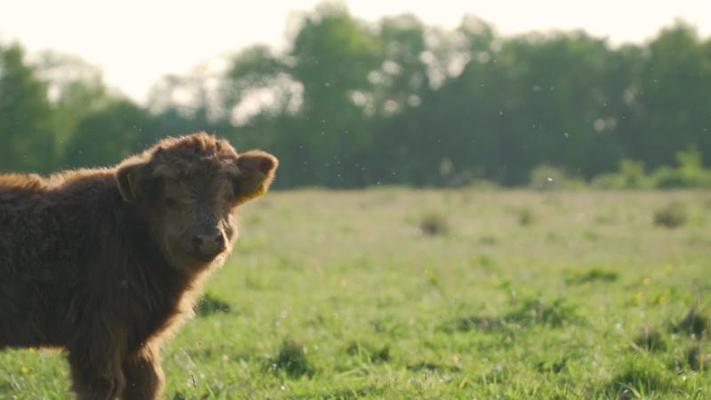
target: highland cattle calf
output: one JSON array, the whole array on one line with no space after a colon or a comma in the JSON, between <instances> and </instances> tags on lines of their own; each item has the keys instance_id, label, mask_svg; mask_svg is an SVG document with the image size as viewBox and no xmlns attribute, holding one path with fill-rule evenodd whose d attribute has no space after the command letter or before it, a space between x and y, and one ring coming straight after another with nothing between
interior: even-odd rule
<instances>
[{"instance_id":1,"label":"highland cattle calf","mask_svg":"<svg viewBox=\"0 0 711 400\"><path fill-rule=\"evenodd\" d=\"M70 363L73 389L79 399L154 399L159 396L164 380L159 359L159 347L167 332L191 313L196 292L206 274L224 261L237 236L236 209L242 203L265 193L273 178L278 163L276 158L260 150L238 154L228 142L202 132L188 136L164 139L141 154L127 159L114 168L67 171L44 177L22 174L0 175L0 349L10 347L56 347L65 349Z\"/></svg>"}]
</instances>

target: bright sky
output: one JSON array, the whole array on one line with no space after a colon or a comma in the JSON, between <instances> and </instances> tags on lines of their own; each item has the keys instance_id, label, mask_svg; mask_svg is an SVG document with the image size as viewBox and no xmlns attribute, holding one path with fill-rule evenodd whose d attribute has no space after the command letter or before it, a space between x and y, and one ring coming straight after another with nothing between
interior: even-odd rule
<instances>
[{"instance_id":1,"label":"bright sky","mask_svg":"<svg viewBox=\"0 0 711 400\"><path fill-rule=\"evenodd\" d=\"M112 1L90 0L0 0L0 42L18 41L32 52L49 49L76 55L102 68L106 82L139 101L145 100L151 86L162 76L169 73L186 74L199 63L236 51L245 46L259 42L278 47L283 46L287 21L293 11L310 11L321 1L315 0L266 0L248 1L226 0L132 0ZM503 34L510 34L541 30L582 28L594 35L608 38L614 43L634 41L639 42L651 37L661 28L680 18L694 25L704 37L711 36L711 0L600 0L588 1L554 0L357 0L347 2L353 16L375 21L382 16L411 12L428 24L451 28L457 26L464 14L475 15L491 23Z\"/></svg>"}]
</instances>

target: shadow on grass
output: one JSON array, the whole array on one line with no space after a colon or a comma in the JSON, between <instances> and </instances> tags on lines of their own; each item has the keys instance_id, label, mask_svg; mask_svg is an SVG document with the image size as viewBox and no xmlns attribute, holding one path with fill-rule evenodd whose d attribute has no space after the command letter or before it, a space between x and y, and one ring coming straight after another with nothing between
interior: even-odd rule
<instances>
[{"instance_id":1,"label":"shadow on grass","mask_svg":"<svg viewBox=\"0 0 711 400\"><path fill-rule=\"evenodd\" d=\"M711 355L704 352L702 348L698 345L694 345L685 352L685 356L686 362L688 366L691 370L698 371L703 371L708 369L711 361Z\"/></svg>"},{"instance_id":2,"label":"shadow on grass","mask_svg":"<svg viewBox=\"0 0 711 400\"><path fill-rule=\"evenodd\" d=\"M617 280L619 276L617 272L611 271L606 270L601 268L593 268L587 271L571 275L565 279L567 284L584 284L594 282L603 282L608 283L613 282Z\"/></svg>"},{"instance_id":3,"label":"shadow on grass","mask_svg":"<svg viewBox=\"0 0 711 400\"><path fill-rule=\"evenodd\" d=\"M675 387L671 378L653 366L644 364L639 360L627 365L608 382L603 388L603 392L607 398L629 399L636 398L646 398L652 394L658 395L672 391Z\"/></svg>"},{"instance_id":4,"label":"shadow on grass","mask_svg":"<svg viewBox=\"0 0 711 400\"><path fill-rule=\"evenodd\" d=\"M577 312L575 306L570 304L563 298L556 298L551 303L539 298L527 298L515 302L511 310L499 317L475 315L456 318L440 325L439 329L448 333L459 332L466 332L476 330L485 332L502 331L517 327L528 327L537 325L555 328L572 323L579 323L585 320Z\"/></svg>"},{"instance_id":5,"label":"shadow on grass","mask_svg":"<svg viewBox=\"0 0 711 400\"><path fill-rule=\"evenodd\" d=\"M666 350L667 347L666 342L662 334L655 327L643 327L634 339L633 342L636 347L643 350L651 352L660 352Z\"/></svg>"},{"instance_id":6,"label":"shadow on grass","mask_svg":"<svg viewBox=\"0 0 711 400\"><path fill-rule=\"evenodd\" d=\"M214 314L221 313L231 313L231 308L230 304L222 300L216 296L208 292L199 300L195 308L195 312L198 317L206 317Z\"/></svg>"},{"instance_id":7,"label":"shadow on grass","mask_svg":"<svg viewBox=\"0 0 711 400\"><path fill-rule=\"evenodd\" d=\"M390 351L390 346L387 344L380 346L376 346L356 341L352 341L346 348L346 353L350 356L365 357L369 363L374 364L386 363L390 361L391 357Z\"/></svg>"},{"instance_id":8,"label":"shadow on grass","mask_svg":"<svg viewBox=\"0 0 711 400\"><path fill-rule=\"evenodd\" d=\"M676 323L672 323L670 326L670 331L674 333L685 333L693 336L697 338L702 338L703 334L707 333L710 325L709 321L709 317L695 306L694 305L687 313L683 319Z\"/></svg>"},{"instance_id":9,"label":"shadow on grass","mask_svg":"<svg viewBox=\"0 0 711 400\"><path fill-rule=\"evenodd\" d=\"M303 376L312 377L316 371L311 361L307 356L306 346L290 338L286 338L283 342L276 356L267 360L267 369L277 373L284 373L291 378L299 378Z\"/></svg>"},{"instance_id":10,"label":"shadow on grass","mask_svg":"<svg viewBox=\"0 0 711 400\"><path fill-rule=\"evenodd\" d=\"M567 357L563 357L558 359L545 361L540 361L535 364L534 367L539 373L547 373L558 374L564 371L568 364L569 359Z\"/></svg>"}]
</instances>

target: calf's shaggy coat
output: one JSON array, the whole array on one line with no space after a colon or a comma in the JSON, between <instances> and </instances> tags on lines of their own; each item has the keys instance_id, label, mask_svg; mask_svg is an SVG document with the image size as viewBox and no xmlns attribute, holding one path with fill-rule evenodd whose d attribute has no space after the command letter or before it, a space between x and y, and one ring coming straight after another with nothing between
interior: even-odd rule
<instances>
[{"instance_id":1,"label":"calf's shaggy coat","mask_svg":"<svg viewBox=\"0 0 711 400\"><path fill-rule=\"evenodd\" d=\"M0 347L58 347L66 350L71 368L73 388L79 399L154 399L159 397L164 380L159 358L159 346L169 330L191 313L195 293L207 272L223 262L236 237L236 209L238 205L265 192L272 181L277 164L276 158L259 150L239 154L225 141L203 133L176 138L168 138L113 168L61 172L47 177L20 174L0 175Z\"/></svg>"}]
</instances>

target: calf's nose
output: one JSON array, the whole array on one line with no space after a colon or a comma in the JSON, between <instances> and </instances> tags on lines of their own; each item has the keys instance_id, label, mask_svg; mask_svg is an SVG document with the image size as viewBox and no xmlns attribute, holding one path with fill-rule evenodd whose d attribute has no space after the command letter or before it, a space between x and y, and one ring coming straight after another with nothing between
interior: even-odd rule
<instances>
[{"instance_id":1,"label":"calf's nose","mask_svg":"<svg viewBox=\"0 0 711 400\"><path fill-rule=\"evenodd\" d=\"M218 232L207 234L199 234L194 236L193 242L199 251L204 254L209 255L217 254L225 250L226 246L226 240L223 233L218 231Z\"/></svg>"}]
</instances>

